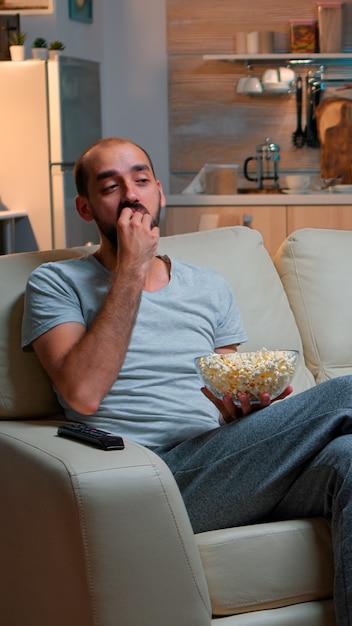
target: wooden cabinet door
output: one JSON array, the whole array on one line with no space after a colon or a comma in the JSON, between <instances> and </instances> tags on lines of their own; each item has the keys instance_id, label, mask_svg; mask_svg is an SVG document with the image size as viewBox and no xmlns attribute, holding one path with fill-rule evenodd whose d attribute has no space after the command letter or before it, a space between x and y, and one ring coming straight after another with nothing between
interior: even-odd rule
<instances>
[{"instance_id":1,"label":"wooden cabinet door","mask_svg":"<svg viewBox=\"0 0 352 626\"><path fill-rule=\"evenodd\" d=\"M246 226L259 231L263 235L265 246L272 257L286 236L286 206L246 206L175 206L166 208L165 229L165 234L170 235L228 226Z\"/></svg>"},{"instance_id":2,"label":"wooden cabinet door","mask_svg":"<svg viewBox=\"0 0 352 626\"><path fill-rule=\"evenodd\" d=\"M315 228L345 230L352 230L352 206L344 205L333 206L329 205L317 206L308 205L304 206L287 206L287 235L296 230L304 228Z\"/></svg>"}]
</instances>

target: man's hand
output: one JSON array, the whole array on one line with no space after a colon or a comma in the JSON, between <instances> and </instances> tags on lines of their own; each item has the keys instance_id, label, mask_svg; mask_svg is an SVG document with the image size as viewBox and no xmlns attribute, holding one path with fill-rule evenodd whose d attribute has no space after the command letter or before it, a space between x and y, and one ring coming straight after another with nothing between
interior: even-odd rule
<instances>
[{"instance_id":1,"label":"man's hand","mask_svg":"<svg viewBox=\"0 0 352 626\"><path fill-rule=\"evenodd\" d=\"M117 223L118 235L118 263L120 267L129 268L131 264L137 270L142 271L146 274L157 252L157 248L160 234L160 229L156 226L152 226L152 218L148 213L144 214L138 211L134 211L130 208L126 207L122 211Z\"/></svg>"},{"instance_id":2,"label":"man's hand","mask_svg":"<svg viewBox=\"0 0 352 626\"><path fill-rule=\"evenodd\" d=\"M221 425L232 422L241 417L243 417L253 412L269 406L272 402L269 395L265 393L261 395L259 403L254 405L250 403L248 396L246 394L242 394L239 398L240 406L233 404L232 397L230 394L224 396L221 400L212 394L210 390L203 386L200 391L217 407L221 415L220 423ZM292 393L293 388L289 385L274 401L283 399Z\"/></svg>"}]
</instances>

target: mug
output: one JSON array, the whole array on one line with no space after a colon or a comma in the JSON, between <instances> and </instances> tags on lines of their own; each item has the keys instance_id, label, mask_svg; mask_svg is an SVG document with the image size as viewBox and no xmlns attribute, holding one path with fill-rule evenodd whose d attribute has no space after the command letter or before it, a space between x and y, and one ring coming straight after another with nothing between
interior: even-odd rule
<instances>
[{"instance_id":1,"label":"mug","mask_svg":"<svg viewBox=\"0 0 352 626\"><path fill-rule=\"evenodd\" d=\"M310 176L303 174L294 174L290 175L286 175L285 178L286 187L291 191L304 191L308 189L310 182Z\"/></svg>"},{"instance_id":2,"label":"mug","mask_svg":"<svg viewBox=\"0 0 352 626\"><path fill-rule=\"evenodd\" d=\"M263 83L278 83L279 81L279 73L277 69L269 69L265 70L262 77Z\"/></svg>"},{"instance_id":3,"label":"mug","mask_svg":"<svg viewBox=\"0 0 352 626\"><path fill-rule=\"evenodd\" d=\"M263 91L263 87L261 82L258 77L254 76L249 76L244 84L244 91L247 93L260 93Z\"/></svg>"},{"instance_id":4,"label":"mug","mask_svg":"<svg viewBox=\"0 0 352 626\"><path fill-rule=\"evenodd\" d=\"M274 52L274 33L271 31L259 31L259 53L264 54L269 54Z\"/></svg>"},{"instance_id":5,"label":"mug","mask_svg":"<svg viewBox=\"0 0 352 626\"><path fill-rule=\"evenodd\" d=\"M246 93L247 89L246 88L246 84L248 77L242 77L238 80L237 85L237 93Z\"/></svg>"},{"instance_id":6,"label":"mug","mask_svg":"<svg viewBox=\"0 0 352 626\"><path fill-rule=\"evenodd\" d=\"M259 53L259 32L257 31L254 31L247 33L246 42L247 54L255 54Z\"/></svg>"}]
</instances>

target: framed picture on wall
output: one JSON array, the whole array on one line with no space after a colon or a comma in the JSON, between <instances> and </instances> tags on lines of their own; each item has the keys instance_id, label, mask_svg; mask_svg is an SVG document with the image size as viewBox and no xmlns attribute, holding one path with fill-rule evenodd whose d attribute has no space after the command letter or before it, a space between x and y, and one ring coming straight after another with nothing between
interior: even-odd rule
<instances>
[{"instance_id":1,"label":"framed picture on wall","mask_svg":"<svg viewBox=\"0 0 352 626\"><path fill-rule=\"evenodd\" d=\"M93 22L93 0L69 0L69 18L73 20L89 23Z\"/></svg>"},{"instance_id":2,"label":"framed picture on wall","mask_svg":"<svg viewBox=\"0 0 352 626\"><path fill-rule=\"evenodd\" d=\"M54 11L54 0L0 0L0 14L7 14L11 13L27 15L42 14L52 14Z\"/></svg>"}]
</instances>

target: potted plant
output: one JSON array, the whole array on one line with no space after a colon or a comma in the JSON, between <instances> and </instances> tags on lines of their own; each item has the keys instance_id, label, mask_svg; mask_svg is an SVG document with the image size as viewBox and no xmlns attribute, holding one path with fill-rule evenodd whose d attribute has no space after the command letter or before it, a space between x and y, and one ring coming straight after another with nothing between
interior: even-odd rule
<instances>
[{"instance_id":1,"label":"potted plant","mask_svg":"<svg viewBox=\"0 0 352 626\"><path fill-rule=\"evenodd\" d=\"M48 57L48 53L47 42L44 38L40 37L39 37L34 40L34 41L32 45L32 57L36 59L46 60Z\"/></svg>"},{"instance_id":2,"label":"potted plant","mask_svg":"<svg viewBox=\"0 0 352 626\"><path fill-rule=\"evenodd\" d=\"M15 33L14 33L10 41L9 46L10 55L12 61L23 61L25 58L25 42L27 37L26 33L20 31Z\"/></svg>"},{"instance_id":3,"label":"potted plant","mask_svg":"<svg viewBox=\"0 0 352 626\"><path fill-rule=\"evenodd\" d=\"M65 48L65 45L60 41L56 40L51 43L49 47L49 59L57 59L57 58Z\"/></svg>"}]
</instances>

